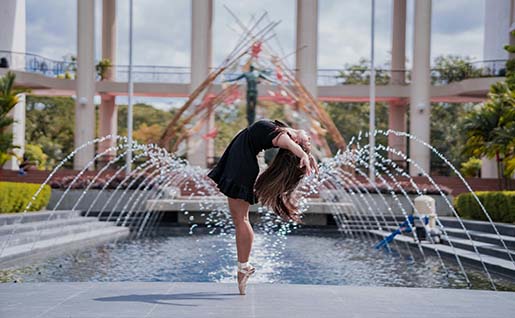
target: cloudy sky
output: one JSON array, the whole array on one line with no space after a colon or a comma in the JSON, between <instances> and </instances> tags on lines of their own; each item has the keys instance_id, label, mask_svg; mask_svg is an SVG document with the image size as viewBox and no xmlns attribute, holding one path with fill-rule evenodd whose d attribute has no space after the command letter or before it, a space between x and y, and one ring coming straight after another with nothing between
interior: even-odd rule
<instances>
[{"instance_id":1,"label":"cloudy sky","mask_svg":"<svg viewBox=\"0 0 515 318\"><path fill-rule=\"evenodd\" d=\"M159 65L190 66L190 49L191 15L190 0L135 0L134 63L145 65ZM370 44L370 1L362 0L319 0L319 68L340 68L349 63L356 63L360 58L369 56ZM478 60L482 58L484 0L433 0L431 57L443 54L466 55ZM237 26L223 6L227 5L246 22L253 15L259 15L266 9L269 13L270 19L283 21L277 28L277 39L271 42L279 50L288 53L293 51L295 38L295 0L214 0L213 64L218 65L238 38ZM27 51L55 59L59 59L68 54L76 54L76 1L52 0L26 0L27 20ZM386 63L389 59L391 36L392 0L377 0L376 19L377 26L376 37L377 56L379 64ZM128 0L118 0L117 16L118 20L118 41L117 64L127 64L128 22ZM408 0L407 55L411 59L413 0ZM98 56L100 52L101 1L97 0L96 47Z\"/></svg>"}]
</instances>

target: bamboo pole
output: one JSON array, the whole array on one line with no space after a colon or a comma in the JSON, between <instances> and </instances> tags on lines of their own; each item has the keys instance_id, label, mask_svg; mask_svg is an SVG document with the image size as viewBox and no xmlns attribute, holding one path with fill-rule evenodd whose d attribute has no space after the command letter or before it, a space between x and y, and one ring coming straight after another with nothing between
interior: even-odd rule
<instances>
[{"instance_id":1,"label":"bamboo pole","mask_svg":"<svg viewBox=\"0 0 515 318\"><path fill-rule=\"evenodd\" d=\"M168 148L167 145L171 140L176 130L176 125L178 121L184 112L190 107L193 102L200 94L207 87L227 68L248 52L246 50L241 53L229 63L210 73L203 83L196 88L190 96L186 102L177 112L174 117L168 125L165 130L159 141L158 145L161 147Z\"/></svg>"},{"instance_id":2,"label":"bamboo pole","mask_svg":"<svg viewBox=\"0 0 515 318\"><path fill-rule=\"evenodd\" d=\"M186 125L201 112L210 108L208 107L215 106L215 108L218 104L234 90L237 89L237 84L232 84L220 92L220 93L209 100L207 100L191 114L187 117L179 124L175 130L175 133L172 138ZM174 143L170 149L172 152L176 150L181 140L178 139ZM183 131L180 136L184 136L188 132Z\"/></svg>"}]
</instances>

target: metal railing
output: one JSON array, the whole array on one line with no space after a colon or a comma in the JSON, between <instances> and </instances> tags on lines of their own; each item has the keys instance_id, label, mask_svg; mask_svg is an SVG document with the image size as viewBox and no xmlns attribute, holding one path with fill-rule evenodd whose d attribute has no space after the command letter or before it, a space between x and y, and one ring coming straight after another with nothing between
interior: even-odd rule
<instances>
[{"instance_id":1,"label":"metal railing","mask_svg":"<svg viewBox=\"0 0 515 318\"><path fill-rule=\"evenodd\" d=\"M72 76L75 72L76 66L74 62L64 60L60 61L47 58L36 54L16 52L0 50L0 67L9 68L13 70L24 71L34 73L38 73L50 77L57 77L62 76L64 77L67 72Z\"/></svg>"},{"instance_id":2,"label":"metal railing","mask_svg":"<svg viewBox=\"0 0 515 318\"><path fill-rule=\"evenodd\" d=\"M10 69L36 73L51 77L75 78L76 63L72 60L57 61L36 54L5 51L0 50L0 67L8 66ZM433 85L444 85L470 78L489 77L500 77L505 76L505 68L506 60L488 60L484 61L467 62L464 66L439 69L431 68L431 79ZM160 83L174 83L189 84L191 79L191 68L180 66L133 65L133 74L135 82ZM370 82L370 69L360 66L354 66L349 68L339 69L319 69L317 73L317 82L320 86L365 85ZM411 70L396 70L381 68L376 68L376 85L384 85L392 83L410 83L411 77ZM128 65L113 65L116 81L127 81L128 75ZM239 74L229 74L225 72L226 78L233 78ZM217 78L214 83L220 83L223 78ZM100 81L100 76L96 77Z\"/></svg>"},{"instance_id":3,"label":"metal railing","mask_svg":"<svg viewBox=\"0 0 515 318\"><path fill-rule=\"evenodd\" d=\"M489 77L501 77L505 76L506 68L506 60L486 60L484 61L466 62L464 66L443 68L434 68L430 69L432 85L445 85L450 83L472 78ZM327 86L369 84L370 80L370 69L359 67L353 67L345 69L318 69L318 85ZM409 84L411 81L411 70L397 70L376 68L376 85L385 85L391 83L404 83Z\"/></svg>"},{"instance_id":4,"label":"metal railing","mask_svg":"<svg viewBox=\"0 0 515 318\"><path fill-rule=\"evenodd\" d=\"M154 83L158 82L167 83L183 83L185 84L190 83L191 77L191 71L190 67L172 66L159 66L137 65L133 65L132 69L134 82L143 82ZM115 65L114 67L116 75L115 76L115 80L120 81L127 81L128 77L128 65Z\"/></svg>"},{"instance_id":5,"label":"metal railing","mask_svg":"<svg viewBox=\"0 0 515 318\"><path fill-rule=\"evenodd\" d=\"M365 84L369 84L370 80L370 69L362 68L349 68L345 69L318 69L318 85L323 86L353 85ZM395 70L376 68L376 85L385 85L389 83L391 79L395 79L398 83L402 81L407 82L409 78L409 70Z\"/></svg>"}]
</instances>

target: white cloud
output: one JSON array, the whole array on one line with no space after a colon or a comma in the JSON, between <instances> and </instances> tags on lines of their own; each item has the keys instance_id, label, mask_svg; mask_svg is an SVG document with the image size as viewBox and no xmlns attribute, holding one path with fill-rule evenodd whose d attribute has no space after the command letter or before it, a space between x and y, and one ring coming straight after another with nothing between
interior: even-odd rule
<instances>
[{"instance_id":1,"label":"white cloud","mask_svg":"<svg viewBox=\"0 0 515 318\"><path fill-rule=\"evenodd\" d=\"M154 0L150 1L138 0L134 0L134 54L133 59L135 64L150 65L161 65L188 66L190 63L190 41L191 23L190 19L191 13L190 0L176 0L172 1L164 0ZM119 64L127 64L128 60L128 37L129 15L128 1L118 1L117 20L118 18L118 40L117 38L118 50L117 58Z\"/></svg>"},{"instance_id":2,"label":"white cloud","mask_svg":"<svg viewBox=\"0 0 515 318\"><path fill-rule=\"evenodd\" d=\"M432 46L431 53L433 58L439 55L449 54L467 56L471 57L476 60L482 59L483 53L484 11L485 0L454 0L452 1L439 0L433 1L432 24Z\"/></svg>"},{"instance_id":3,"label":"white cloud","mask_svg":"<svg viewBox=\"0 0 515 318\"><path fill-rule=\"evenodd\" d=\"M371 11L370 1L351 0L341 1L325 1L323 0L319 2L320 7L319 18L319 61L318 63L320 68L340 68L349 63L354 63L358 62L360 58L369 58L370 54L370 42ZM391 0L385 0L383 1L376 1L375 38L376 58L379 63L384 63L389 60L391 19Z\"/></svg>"},{"instance_id":4,"label":"white cloud","mask_svg":"<svg viewBox=\"0 0 515 318\"><path fill-rule=\"evenodd\" d=\"M26 33L27 52L40 54L46 57L54 59L60 59L67 54L75 54L76 50L76 20L77 16L76 7L76 1L48 0L43 1L39 0L26 0L26 11L27 19Z\"/></svg>"}]
</instances>

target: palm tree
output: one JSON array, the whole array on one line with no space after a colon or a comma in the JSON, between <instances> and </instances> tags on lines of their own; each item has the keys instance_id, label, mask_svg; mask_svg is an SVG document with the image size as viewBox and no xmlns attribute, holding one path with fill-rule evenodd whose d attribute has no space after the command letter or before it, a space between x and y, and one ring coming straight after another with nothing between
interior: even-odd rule
<instances>
[{"instance_id":1,"label":"palm tree","mask_svg":"<svg viewBox=\"0 0 515 318\"><path fill-rule=\"evenodd\" d=\"M12 117L7 114L18 104L19 100L18 94L22 92L21 90L15 90L13 86L15 81L15 74L9 71L4 77L0 78L0 167L13 155L12 149L18 147L12 144L12 133L8 132L7 129L14 121Z\"/></svg>"},{"instance_id":2,"label":"palm tree","mask_svg":"<svg viewBox=\"0 0 515 318\"><path fill-rule=\"evenodd\" d=\"M465 119L463 128L467 137L464 152L470 155L478 157L485 156L490 159L495 157L498 165L498 175L499 179L510 176L513 172L509 164L510 169L506 170L506 164L510 162L514 155L515 139L515 91L511 90L506 82L499 82L491 86L488 96L489 98L482 108L472 113Z\"/></svg>"}]
</instances>

